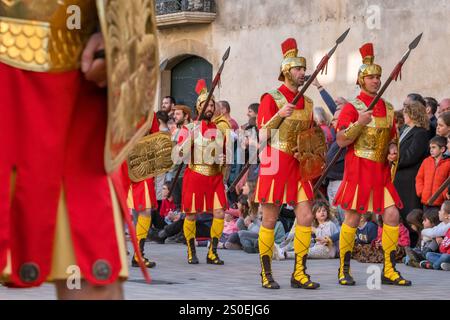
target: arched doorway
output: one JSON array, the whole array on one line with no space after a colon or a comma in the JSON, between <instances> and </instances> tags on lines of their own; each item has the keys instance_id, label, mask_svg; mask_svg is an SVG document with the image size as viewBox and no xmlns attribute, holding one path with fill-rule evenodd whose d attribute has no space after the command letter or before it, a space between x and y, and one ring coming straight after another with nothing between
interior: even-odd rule
<instances>
[{"instance_id":1,"label":"arched doorway","mask_svg":"<svg viewBox=\"0 0 450 320\"><path fill-rule=\"evenodd\" d=\"M195 87L198 79L202 78L205 79L209 89L212 81L212 65L206 60L197 56L189 56L174 66L171 71L171 96L173 96L178 104L183 104L191 107L195 114L195 106L197 98L197 95L195 91Z\"/></svg>"}]
</instances>

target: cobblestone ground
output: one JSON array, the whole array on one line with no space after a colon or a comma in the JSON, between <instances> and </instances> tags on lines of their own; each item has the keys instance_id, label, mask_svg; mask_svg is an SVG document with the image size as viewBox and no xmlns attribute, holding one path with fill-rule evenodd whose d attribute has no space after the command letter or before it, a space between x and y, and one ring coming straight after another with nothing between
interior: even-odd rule
<instances>
[{"instance_id":1,"label":"cobblestone ground","mask_svg":"<svg viewBox=\"0 0 450 320\"><path fill-rule=\"evenodd\" d=\"M126 299L165 300L176 299L186 299L203 300L207 299L226 300L258 299L262 300L283 299L351 299L434 299L449 299L450 285L450 272L418 269L409 267L399 264L398 268L404 277L413 281L413 286L404 288L383 285L380 289L370 290L367 285L367 279L371 276L367 272L369 265L352 261L352 273L357 283L355 287L344 287L337 284L336 276L338 265L338 260L309 260L307 272L311 275L312 280L320 282L321 286L319 290L314 291L291 288L289 282L293 267L294 260L273 261L273 269L275 278L281 285L281 290L266 290L260 287L259 266L258 254L248 254L242 251L219 250L219 254L226 264L222 266L214 266L205 264L207 248L198 248L199 265L188 265L186 261L186 246L179 244L164 244L146 243L146 254L153 260L157 261L157 266L149 271L154 282L149 285L144 282L139 268L130 268L130 276L124 286ZM27 289L8 289L0 286L0 299L55 299L55 292L52 285L47 284L39 288Z\"/></svg>"}]
</instances>

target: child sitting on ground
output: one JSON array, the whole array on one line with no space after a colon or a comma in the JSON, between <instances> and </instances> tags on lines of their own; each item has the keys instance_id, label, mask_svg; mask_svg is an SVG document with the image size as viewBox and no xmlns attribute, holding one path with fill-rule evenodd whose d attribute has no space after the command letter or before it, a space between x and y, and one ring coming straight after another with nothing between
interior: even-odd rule
<instances>
[{"instance_id":1,"label":"child sitting on ground","mask_svg":"<svg viewBox=\"0 0 450 320\"><path fill-rule=\"evenodd\" d=\"M336 248L333 242L330 237L339 230L339 229L333 221L328 204L322 201L318 201L313 205L312 212L314 216L313 227L313 232L315 236L315 240L309 250L308 255L309 258L324 259L334 258L336 253Z\"/></svg>"},{"instance_id":2,"label":"child sitting on ground","mask_svg":"<svg viewBox=\"0 0 450 320\"><path fill-rule=\"evenodd\" d=\"M361 215L360 222L356 232L356 237L355 244L352 255L353 259L354 259L360 262L365 262L366 257L370 251L372 247L372 242L376 240L378 232L378 227L372 220L372 213L368 211L368 213Z\"/></svg>"},{"instance_id":3,"label":"child sitting on ground","mask_svg":"<svg viewBox=\"0 0 450 320\"><path fill-rule=\"evenodd\" d=\"M439 219L441 222L440 224L432 228L422 229L422 236L424 237L435 238L437 243L441 245L444 243L441 253L444 254L448 254L446 245L447 241L444 242L444 237L448 237L448 231L450 228L450 201L446 200L442 205L439 214ZM441 262L440 257L436 257L432 252L428 252L426 256L426 260L420 262L420 267L427 269L440 269L441 267L437 262ZM442 256L443 260L447 258L446 256ZM444 262L449 262L447 261L441 261Z\"/></svg>"},{"instance_id":4,"label":"child sitting on ground","mask_svg":"<svg viewBox=\"0 0 450 320\"><path fill-rule=\"evenodd\" d=\"M229 249L238 250L242 249L238 233L241 230L247 230L247 225L249 225L251 221L251 217L249 217L250 213L250 206L247 195L241 194L238 199L237 205L237 209L239 213L239 217L236 221L236 231L232 232L227 238L227 239L224 243L224 248Z\"/></svg>"},{"instance_id":5,"label":"child sitting on ground","mask_svg":"<svg viewBox=\"0 0 450 320\"><path fill-rule=\"evenodd\" d=\"M417 248L405 247L406 255L403 262L407 265L414 267L420 267L419 263L424 260L428 252L437 252L439 246L436 241L436 240L425 236L424 238L422 235L422 230L432 228L439 224L439 215L438 210L433 208L428 210L421 216L422 210L418 209L414 209L408 214L407 219L408 223L410 223L412 229L420 235Z\"/></svg>"},{"instance_id":6,"label":"child sitting on ground","mask_svg":"<svg viewBox=\"0 0 450 320\"><path fill-rule=\"evenodd\" d=\"M237 233L239 230L238 225L237 227L237 222L242 212L238 209L233 209L231 208L225 211L224 224L223 232L221 237L219 241L218 248L222 249L225 248L225 244L233 233Z\"/></svg>"},{"instance_id":7,"label":"child sitting on ground","mask_svg":"<svg viewBox=\"0 0 450 320\"><path fill-rule=\"evenodd\" d=\"M446 234L444 238L441 242L439 248L439 253L429 252L426 255L426 261L422 261L420 264L421 267L425 269L430 269L450 271L450 228Z\"/></svg>"},{"instance_id":8,"label":"child sitting on ground","mask_svg":"<svg viewBox=\"0 0 450 320\"><path fill-rule=\"evenodd\" d=\"M315 239L312 243L308 253L309 258L323 259L334 258L336 255L336 246L331 239L331 236L339 232L339 228L333 221L329 206L324 201L318 201L313 205L312 212L314 216L313 231ZM274 259L281 260L287 258L294 258L295 254L293 246L294 232L297 222L295 219L294 225L290 232L286 236L285 240L279 245L276 244L274 250Z\"/></svg>"},{"instance_id":9,"label":"child sitting on ground","mask_svg":"<svg viewBox=\"0 0 450 320\"><path fill-rule=\"evenodd\" d=\"M371 246L366 249L364 253L359 255L359 262L366 263L382 263L384 260L384 255L381 243L383 228L383 222L381 214L376 216L378 227L377 234L377 238L372 242ZM402 260L405 255L405 247L410 246L410 242L409 233L408 229L401 223L399 225L399 236L398 245L397 249L395 253L395 260L397 263L402 262Z\"/></svg>"}]
</instances>

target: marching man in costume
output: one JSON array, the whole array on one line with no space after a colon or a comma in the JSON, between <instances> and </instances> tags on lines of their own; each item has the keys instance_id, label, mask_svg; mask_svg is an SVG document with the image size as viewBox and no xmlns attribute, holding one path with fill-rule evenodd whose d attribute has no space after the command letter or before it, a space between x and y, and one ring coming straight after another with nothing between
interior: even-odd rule
<instances>
[{"instance_id":1,"label":"marching man in costume","mask_svg":"<svg viewBox=\"0 0 450 320\"><path fill-rule=\"evenodd\" d=\"M137 213L136 230L136 234L138 245L146 267L153 268L157 264L153 261L151 261L144 257L144 248L147 237L152 224L151 216L151 212L153 209L157 209L158 204L157 203L154 178L152 177L138 182L129 181L130 188L129 189L127 203L129 209L133 210ZM151 128L149 134L159 132L159 124L156 117L156 114L154 114ZM131 262L132 267L139 267L137 253L134 253ZM126 180L129 176L127 163L124 162L122 170Z\"/></svg>"},{"instance_id":2,"label":"marching man in costume","mask_svg":"<svg viewBox=\"0 0 450 320\"><path fill-rule=\"evenodd\" d=\"M134 66L126 66L126 52L130 44L136 49L133 53L145 53L152 56L152 63L157 67L158 59L153 2L141 8L122 1L97 2L104 10L99 10L104 36L98 31L96 0L78 0L12 1L0 0L0 144L3 148L0 154L0 280L10 287L34 287L48 280L55 283L58 297L65 299L123 299L122 282L128 274L122 216L119 204L126 202L121 185L116 185L115 175L108 175L106 171L115 172L125 158L105 156L132 146L131 138L138 122L150 111L150 103L132 95L147 88L149 100L155 88L148 88L149 82L142 82L142 76L152 77L155 73L148 63L150 59L133 57ZM109 29L101 12L110 16L108 22L118 22L114 30L121 30L115 57L118 61L96 58L96 54L106 47L108 53ZM134 27L134 35L111 14L118 7L121 13L130 17L137 11L151 23L144 28ZM133 106L139 111L115 109L117 122L110 122L111 108L121 104L111 104L104 89L107 83L116 98L135 98ZM81 29L69 30L67 26L68 10L72 6L79 8L82 19ZM113 63L121 67L117 79L122 87L129 89L125 93L112 82L109 65ZM81 290L69 290L66 279L78 271L81 281ZM147 87L137 91L128 80L130 73L134 76L134 83L145 83ZM144 60L149 66L145 72L133 72L145 65ZM141 130L146 130L150 123L146 123ZM121 131L111 131L110 125ZM111 144L125 148L110 148ZM118 164L108 167L114 161ZM108 63L108 80L106 74Z\"/></svg>"},{"instance_id":3,"label":"marching man in costume","mask_svg":"<svg viewBox=\"0 0 450 320\"><path fill-rule=\"evenodd\" d=\"M260 174L258 178L256 190L256 201L262 204L263 218L258 239L261 268L262 287L270 289L280 289L279 285L272 276L271 264L274 242L274 228L279 214L280 206L284 203L294 206L297 219L294 244L295 254L295 264L291 279L291 286L295 288L316 289L320 285L310 280L310 276L306 272L306 260L311 238L311 229L313 218L310 202L313 198L312 183L301 176L299 162L296 158L297 136L310 128L313 120L313 101L304 95L295 106L290 103L305 81L306 62L305 58L297 56L298 52L296 40L291 38L282 43L283 58L279 80L285 82L279 88L263 95L258 114L258 125L261 130L260 134L265 132L269 137L271 129L278 129L278 143L270 142L262 152ZM278 169L272 172L275 165Z\"/></svg>"},{"instance_id":4,"label":"marching man in costume","mask_svg":"<svg viewBox=\"0 0 450 320\"><path fill-rule=\"evenodd\" d=\"M361 89L360 95L352 102L345 105L339 116L337 126L339 131L337 135L337 142L340 147L347 147L343 180L335 198L335 205L340 205L346 212L345 220L340 233L340 266L338 272L338 280L341 285L354 285L355 282L350 273L350 261L355 239L356 229L360 220L360 215L369 211L378 214L383 214L383 224L382 245L384 252L384 265L382 279L382 283L403 286L410 286L411 282L403 278L395 268L395 253L399 235L399 212L397 208L402 208L402 203L391 179L391 169L389 163L397 161L397 154L387 154L391 144L397 144L397 138L393 106L383 99L379 100L372 111L366 110L376 95L381 85L382 68L374 62L374 52L372 43L368 43L359 48L364 62L359 69L357 83Z\"/></svg>"},{"instance_id":5,"label":"marching man in costume","mask_svg":"<svg viewBox=\"0 0 450 320\"><path fill-rule=\"evenodd\" d=\"M203 119L199 119L195 125L196 127L193 133L186 128L180 135L179 144L184 144L187 139L192 139L192 151L191 160L184 173L182 191L182 210L186 215L184 222L183 229L188 249L188 264L198 264L199 261L196 255L195 245L196 227L196 213L209 212L214 216L211 228L211 239L206 261L209 264L223 265L225 263L218 257L217 250L218 243L223 231L224 223L224 210L227 206L227 203L223 178L221 161L214 160L218 155L208 153L206 150L212 147L216 150L224 150L225 139L224 139L226 132L222 132L220 128L225 128L222 123L218 126L212 119L215 111L215 102L213 96L206 107L205 104L208 94L205 80L200 79L196 86L196 91L198 95L196 106L197 113L201 114L203 108L205 108ZM229 124L227 128L232 128Z\"/></svg>"}]
</instances>

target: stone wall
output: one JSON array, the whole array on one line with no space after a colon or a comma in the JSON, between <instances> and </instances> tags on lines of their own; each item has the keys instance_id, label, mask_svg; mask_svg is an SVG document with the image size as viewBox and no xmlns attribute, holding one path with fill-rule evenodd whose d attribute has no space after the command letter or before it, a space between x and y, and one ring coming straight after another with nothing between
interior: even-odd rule
<instances>
[{"instance_id":1,"label":"stone wall","mask_svg":"<svg viewBox=\"0 0 450 320\"><path fill-rule=\"evenodd\" d=\"M247 105L258 100L262 93L279 85L277 78L282 57L280 43L288 37L296 37L301 55L306 57L310 74L323 54L332 47L336 38L350 26L351 30L346 40L338 49L329 65L327 75L320 75L319 79L333 96L353 97L359 91L355 84L357 69L361 62L358 49L364 42L374 42L376 57L375 61L383 67L383 79L387 76L406 50L408 45L420 31L424 33L421 43L411 55L404 67L401 82L392 83L384 96L400 109L406 93L416 92L439 99L450 96L450 55L449 51L450 33L450 1L445 0L283 0L216 0L217 17L213 23L166 28L159 31L160 43L160 60L169 59L169 69L184 55L198 55L212 63L216 72L226 47L231 46L231 53L222 77L222 88L216 92L216 97L230 101L233 116L240 122L245 122ZM170 71L164 71L161 94L170 94ZM317 105L325 106L313 86L307 92Z\"/></svg>"}]
</instances>

